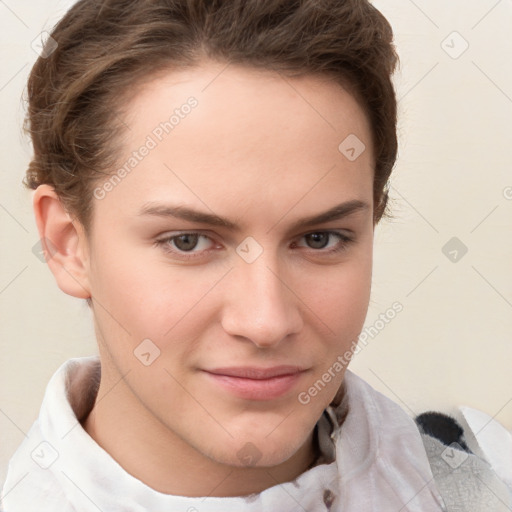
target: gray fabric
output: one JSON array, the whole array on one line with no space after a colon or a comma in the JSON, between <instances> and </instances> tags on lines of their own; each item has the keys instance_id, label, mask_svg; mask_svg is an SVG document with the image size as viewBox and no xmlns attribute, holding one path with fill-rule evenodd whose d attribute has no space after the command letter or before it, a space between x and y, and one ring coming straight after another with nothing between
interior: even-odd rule
<instances>
[{"instance_id":1,"label":"gray fabric","mask_svg":"<svg viewBox=\"0 0 512 512\"><path fill-rule=\"evenodd\" d=\"M496 475L487 462L474 455L463 451L456 443L447 447L437 439L425 434L421 435L429 460L436 485L443 498L448 512L512 512L512 491Z\"/></svg>"}]
</instances>

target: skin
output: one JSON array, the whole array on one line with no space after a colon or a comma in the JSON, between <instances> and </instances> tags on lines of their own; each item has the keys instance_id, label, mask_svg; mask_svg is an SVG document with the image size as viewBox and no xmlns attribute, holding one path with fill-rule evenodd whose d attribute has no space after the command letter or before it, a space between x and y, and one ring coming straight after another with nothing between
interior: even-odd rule
<instances>
[{"instance_id":1,"label":"skin","mask_svg":"<svg viewBox=\"0 0 512 512\"><path fill-rule=\"evenodd\" d=\"M298 401L298 394L309 389L355 341L364 324L370 297L374 225L372 187L374 161L368 120L354 98L339 85L319 77L285 78L279 74L207 61L199 67L167 73L147 83L128 104L123 120L128 127L121 163L143 144L149 134L192 95L199 103L103 200L94 199L91 230L86 235L80 222L68 214L49 185L41 185L34 194L34 209L40 236L52 241L53 251L48 263L61 290L76 297L91 298L102 370L98 399L82 426L129 473L160 492L188 496L235 496L253 493L293 479L306 470L313 460L312 433L316 422L335 395L343 379L345 367L305 406ZM203 370L231 366L271 367L283 364L301 366L304 370L289 392L273 400L242 399L214 383ZM239 230L157 215L139 215L141 208L149 203L182 205L229 219ZM356 199L368 206L340 219L306 226L293 226L299 219L321 213L340 203ZM356 134L367 148L355 161L349 161L337 148L349 134ZM186 260L186 245L175 239L157 245L156 240L190 231L202 234L192 252L197 258ZM147 367L133 353L145 338L159 348L161 354ZM235 249L249 236L264 250L251 264L244 260ZM325 232L331 230L354 238L348 245Z\"/></svg>"}]
</instances>

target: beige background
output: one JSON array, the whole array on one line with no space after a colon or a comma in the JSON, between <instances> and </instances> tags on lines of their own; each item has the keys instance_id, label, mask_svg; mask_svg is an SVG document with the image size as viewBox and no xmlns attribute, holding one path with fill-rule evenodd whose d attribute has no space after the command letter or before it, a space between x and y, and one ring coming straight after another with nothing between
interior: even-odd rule
<instances>
[{"instance_id":1,"label":"beige background","mask_svg":"<svg viewBox=\"0 0 512 512\"><path fill-rule=\"evenodd\" d=\"M400 103L400 157L392 182L394 221L379 225L376 236L373 296L365 328L374 327L366 345L350 367L378 389L400 403L411 415L431 408L449 412L461 404L479 408L512 430L512 135L512 36L512 1L506 0L379 0L375 2L393 24L402 65L396 81ZM2 121L0 128L0 242L0 483L5 475L7 462L37 416L47 380L67 358L96 353L90 315L84 303L60 293L47 267L31 252L38 239L31 209L31 195L20 186L31 148L20 132L24 109L20 98L36 55L30 44L42 30L50 28L63 12L66 2L54 0L4 0L0 2L1 43L0 94ZM469 251L455 263L449 259L452 246L443 252L442 247L455 236ZM382 328L379 318L397 300L404 309Z\"/></svg>"}]
</instances>

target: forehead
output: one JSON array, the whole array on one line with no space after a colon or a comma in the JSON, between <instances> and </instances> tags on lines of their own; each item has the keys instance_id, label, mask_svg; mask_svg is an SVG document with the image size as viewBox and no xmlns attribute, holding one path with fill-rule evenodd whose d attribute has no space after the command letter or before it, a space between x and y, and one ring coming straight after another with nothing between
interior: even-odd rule
<instances>
[{"instance_id":1,"label":"forehead","mask_svg":"<svg viewBox=\"0 0 512 512\"><path fill-rule=\"evenodd\" d=\"M194 109L192 122L205 133L214 127L219 138L224 132L233 136L237 128L243 127L253 133L259 129L262 135L282 134L281 129L284 125L290 132L296 122L296 129L307 125L310 135L322 135L329 129L339 138L349 129L366 139L370 128L368 121L356 99L338 83L331 78L318 75L306 75L298 77L290 77L278 72L206 60L202 65L186 69L162 71L151 80L146 81L129 103L125 120L131 128L135 126L134 136L147 134L152 131L162 122L168 120L193 96L201 108ZM177 123L173 128L174 134L179 131ZM219 132L219 127L228 129Z\"/></svg>"},{"instance_id":2,"label":"forehead","mask_svg":"<svg viewBox=\"0 0 512 512\"><path fill-rule=\"evenodd\" d=\"M338 84L325 78L310 75L297 78L289 78L274 72L207 61L204 65L184 70L166 72L145 83L128 104L123 119L128 127L118 168L124 167L123 179L108 195L107 202L122 201L124 207L138 208L144 202L179 198L188 204L204 202L212 210L221 210L231 203L247 209L252 204L266 204L275 214L288 208L302 196L321 193L330 204L340 203L339 199L367 199L373 177L373 159L370 127L367 118L355 99ZM344 153L345 145L355 149L357 158L351 153ZM301 202L307 206L308 197Z\"/></svg>"}]
</instances>

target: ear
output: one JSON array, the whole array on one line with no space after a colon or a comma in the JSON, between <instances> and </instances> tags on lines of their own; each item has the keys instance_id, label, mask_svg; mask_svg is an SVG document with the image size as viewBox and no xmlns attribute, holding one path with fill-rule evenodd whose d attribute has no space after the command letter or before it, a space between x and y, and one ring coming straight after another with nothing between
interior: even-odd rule
<instances>
[{"instance_id":1,"label":"ear","mask_svg":"<svg viewBox=\"0 0 512 512\"><path fill-rule=\"evenodd\" d=\"M83 226L77 220L73 220L63 206L53 187L44 183L36 189L33 198L33 209L43 252L49 267L55 278L60 289L70 296L87 299L91 297L87 271L88 267L88 245Z\"/></svg>"}]
</instances>

